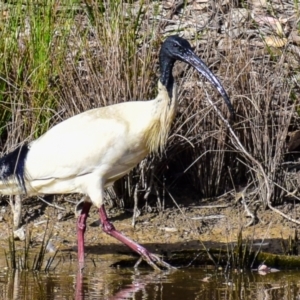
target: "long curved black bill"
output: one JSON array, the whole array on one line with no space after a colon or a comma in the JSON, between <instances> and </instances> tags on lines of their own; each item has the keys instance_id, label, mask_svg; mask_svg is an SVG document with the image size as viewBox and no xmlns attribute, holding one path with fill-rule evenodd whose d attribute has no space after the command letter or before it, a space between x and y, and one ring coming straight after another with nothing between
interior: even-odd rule
<instances>
[{"instance_id":1,"label":"long curved black bill","mask_svg":"<svg viewBox=\"0 0 300 300\"><path fill-rule=\"evenodd\" d=\"M227 106L229 110L231 115L231 119L234 120L235 118L235 111L231 103L230 99L218 78L214 75L201 59L191 50L188 50L185 54L181 59L192 66L200 73L217 89L224 99Z\"/></svg>"}]
</instances>

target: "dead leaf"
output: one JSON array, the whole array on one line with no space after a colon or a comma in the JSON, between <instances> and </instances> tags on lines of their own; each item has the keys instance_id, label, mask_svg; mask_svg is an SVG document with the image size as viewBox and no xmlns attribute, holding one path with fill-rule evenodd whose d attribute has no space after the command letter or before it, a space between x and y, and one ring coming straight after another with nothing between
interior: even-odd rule
<instances>
[{"instance_id":1,"label":"dead leaf","mask_svg":"<svg viewBox=\"0 0 300 300\"><path fill-rule=\"evenodd\" d=\"M282 36L284 35L284 31L282 25L282 24L284 20L282 19L278 19L270 16L258 15L253 15L253 19L256 20L254 21L261 25L267 25L274 29L276 31L277 35Z\"/></svg>"},{"instance_id":2,"label":"dead leaf","mask_svg":"<svg viewBox=\"0 0 300 300\"><path fill-rule=\"evenodd\" d=\"M265 36L265 40L264 38L266 44L271 47L279 48L283 47L287 44L287 40L286 38L282 38L275 36L267 36L266 38Z\"/></svg>"}]
</instances>

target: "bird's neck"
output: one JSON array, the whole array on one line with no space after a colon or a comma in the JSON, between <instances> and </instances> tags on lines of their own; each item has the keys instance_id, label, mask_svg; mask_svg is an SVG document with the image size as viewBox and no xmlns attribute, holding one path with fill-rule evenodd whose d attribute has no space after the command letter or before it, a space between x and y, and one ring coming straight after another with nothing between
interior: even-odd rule
<instances>
[{"instance_id":1,"label":"bird's neck","mask_svg":"<svg viewBox=\"0 0 300 300\"><path fill-rule=\"evenodd\" d=\"M162 51L160 54L160 68L161 74L160 79L158 85L158 94L156 98L153 103L154 103L152 119L151 123L144 136L145 142L150 153L151 152L162 152L166 143L173 119L174 119L176 110L177 102L176 88L174 83L174 79L172 74L172 70L175 62L176 61L165 56Z\"/></svg>"},{"instance_id":2,"label":"bird's neck","mask_svg":"<svg viewBox=\"0 0 300 300\"><path fill-rule=\"evenodd\" d=\"M174 78L172 74L173 67L175 62L175 60L173 60L164 58L160 60L160 67L161 73L160 80L162 84L166 87L170 100L171 99L173 98L173 94Z\"/></svg>"},{"instance_id":3,"label":"bird's neck","mask_svg":"<svg viewBox=\"0 0 300 300\"><path fill-rule=\"evenodd\" d=\"M168 138L169 132L176 113L177 103L177 97L176 86L174 83L172 93L172 98L170 98L169 93L165 85L159 79L158 86L158 94L156 98L152 101L153 105L152 109L151 120L149 123L147 130L145 130L144 137L149 153L150 152L162 153Z\"/></svg>"}]
</instances>

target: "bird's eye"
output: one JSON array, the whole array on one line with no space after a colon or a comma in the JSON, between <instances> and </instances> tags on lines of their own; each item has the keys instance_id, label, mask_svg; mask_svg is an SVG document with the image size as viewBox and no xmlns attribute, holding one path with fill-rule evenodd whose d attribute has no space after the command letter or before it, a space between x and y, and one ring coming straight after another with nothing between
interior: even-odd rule
<instances>
[{"instance_id":1,"label":"bird's eye","mask_svg":"<svg viewBox=\"0 0 300 300\"><path fill-rule=\"evenodd\" d=\"M177 48L179 46L177 45L179 44L175 43L172 45Z\"/></svg>"}]
</instances>

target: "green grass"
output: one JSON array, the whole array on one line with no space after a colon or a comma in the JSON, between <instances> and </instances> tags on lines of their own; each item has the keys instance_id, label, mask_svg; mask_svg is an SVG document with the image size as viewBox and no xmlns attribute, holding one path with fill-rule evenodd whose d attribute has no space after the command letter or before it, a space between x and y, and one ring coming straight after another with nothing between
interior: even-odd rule
<instances>
[{"instance_id":1,"label":"green grass","mask_svg":"<svg viewBox=\"0 0 300 300\"><path fill-rule=\"evenodd\" d=\"M0 86L1 92L0 134L4 134L6 130L17 130L17 134L23 138L29 135L35 138L39 136L48 129L57 106L57 101L55 87L55 82L59 69L64 61L67 50L65 40L69 36L75 13L74 6L77 2L66 0L64 6L60 6L58 1L49 0L47 1L29 1L25 6L23 1L12 1L7 3L6 18L2 19L0 24L2 39L0 43L0 50L2 54L0 58L0 73L1 79ZM10 122L18 123L9 127L4 126Z\"/></svg>"}]
</instances>

